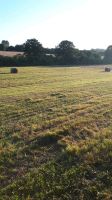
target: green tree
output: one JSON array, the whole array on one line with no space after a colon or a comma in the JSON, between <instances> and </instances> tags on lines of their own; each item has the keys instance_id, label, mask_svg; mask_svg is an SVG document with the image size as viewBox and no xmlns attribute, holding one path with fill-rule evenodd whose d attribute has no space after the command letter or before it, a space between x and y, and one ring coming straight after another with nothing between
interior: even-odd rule
<instances>
[{"instance_id":1,"label":"green tree","mask_svg":"<svg viewBox=\"0 0 112 200\"><path fill-rule=\"evenodd\" d=\"M44 52L42 45L37 41L39 40L33 39L28 39L24 45L24 53L27 59L28 66L29 65L40 65L42 61Z\"/></svg>"},{"instance_id":2,"label":"green tree","mask_svg":"<svg viewBox=\"0 0 112 200\"><path fill-rule=\"evenodd\" d=\"M24 45L24 52L26 56L32 57L36 57L41 55L43 51L43 47L42 46L38 41L39 40L33 39L28 39Z\"/></svg>"},{"instance_id":3,"label":"green tree","mask_svg":"<svg viewBox=\"0 0 112 200\"><path fill-rule=\"evenodd\" d=\"M4 51L8 49L9 45L9 42L6 40L2 40L1 44L3 45L3 49Z\"/></svg>"},{"instance_id":4,"label":"green tree","mask_svg":"<svg viewBox=\"0 0 112 200\"><path fill-rule=\"evenodd\" d=\"M0 44L0 51L3 51L4 47L3 48L3 44Z\"/></svg>"},{"instance_id":5,"label":"green tree","mask_svg":"<svg viewBox=\"0 0 112 200\"><path fill-rule=\"evenodd\" d=\"M61 64L72 64L74 63L75 53L76 50L74 45L73 42L66 40L63 41L57 46L55 51L56 53L57 58Z\"/></svg>"},{"instance_id":6,"label":"green tree","mask_svg":"<svg viewBox=\"0 0 112 200\"><path fill-rule=\"evenodd\" d=\"M112 45L110 45L106 50L104 56L104 62L108 64L112 63Z\"/></svg>"},{"instance_id":7,"label":"green tree","mask_svg":"<svg viewBox=\"0 0 112 200\"><path fill-rule=\"evenodd\" d=\"M15 47L15 51L19 52L23 52L24 50L24 44L20 44L22 45L16 45Z\"/></svg>"}]
</instances>

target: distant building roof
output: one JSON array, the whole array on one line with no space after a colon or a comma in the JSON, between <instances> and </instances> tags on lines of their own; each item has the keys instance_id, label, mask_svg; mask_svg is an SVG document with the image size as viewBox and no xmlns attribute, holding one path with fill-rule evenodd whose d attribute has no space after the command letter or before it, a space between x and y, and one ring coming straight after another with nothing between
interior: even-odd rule
<instances>
[{"instance_id":1,"label":"distant building roof","mask_svg":"<svg viewBox=\"0 0 112 200\"><path fill-rule=\"evenodd\" d=\"M50 56L55 57L55 54L53 54L47 53L46 56Z\"/></svg>"}]
</instances>

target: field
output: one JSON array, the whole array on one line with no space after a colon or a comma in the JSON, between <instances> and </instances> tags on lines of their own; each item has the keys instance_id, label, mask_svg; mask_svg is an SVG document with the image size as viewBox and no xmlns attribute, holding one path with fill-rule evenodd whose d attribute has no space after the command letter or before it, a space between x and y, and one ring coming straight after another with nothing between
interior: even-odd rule
<instances>
[{"instance_id":1,"label":"field","mask_svg":"<svg viewBox=\"0 0 112 200\"><path fill-rule=\"evenodd\" d=\"M103 67L65 67L61 68L41 67L21 67L18 74L9 74L10 68L0 68L0 200L91 200L108 200L112 199L112 73L105 73Z\"/></svg>"},{"instance_id":2,"label":"field","mask_svg":"<svg viewBox=\"0 0 112 200\"><path fill-rule=\"evenodd\" d=\"M23 55L23 52L19 52L11 51L0 51L0 56L11 57L12 57L19 55Z\"/></svg>"}]
</instances>

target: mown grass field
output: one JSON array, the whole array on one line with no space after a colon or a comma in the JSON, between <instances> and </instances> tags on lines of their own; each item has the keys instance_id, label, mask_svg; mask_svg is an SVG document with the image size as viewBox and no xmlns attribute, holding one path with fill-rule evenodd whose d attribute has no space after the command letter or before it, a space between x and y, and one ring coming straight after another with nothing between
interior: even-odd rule
<instances>
[{"instance_id":1,"label":"mown grass field","mask_svg":"<svg viewBox=\"0 0 112 200\"><path fill-rule=\"evenodd\" d=\"M9 68L0 68L0 200L76 200L108 200L112 199L112 73L105 73L103 67L86 67L82 68L78 67L53 68L21 67L18 74L9 74Z\"/></svg>"}]
</instances>

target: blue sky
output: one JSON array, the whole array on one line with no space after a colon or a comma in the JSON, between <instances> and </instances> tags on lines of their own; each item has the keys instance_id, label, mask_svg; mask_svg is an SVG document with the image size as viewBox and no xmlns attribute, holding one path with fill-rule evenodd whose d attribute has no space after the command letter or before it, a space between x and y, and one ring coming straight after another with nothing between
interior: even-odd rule
<instances>
[{"instance_id":1,"label":"blue sky","mask_svg":"<svg viewBox=\"0 0 112 200\"><path fill-rule=\"evenodd\" d=\"M0 41L5 40L9 41L11 45L20 44L31 38L36 38L39 42L43 44L44 47L54 47L59 44L62 40L69 40L73 42L76 47L80 49L103 48L107 48L108 45L112 44L112 31L111 24L112 14L111 10L112 6L112 0L0 0Z\"/></svg>"}]
</instances>

